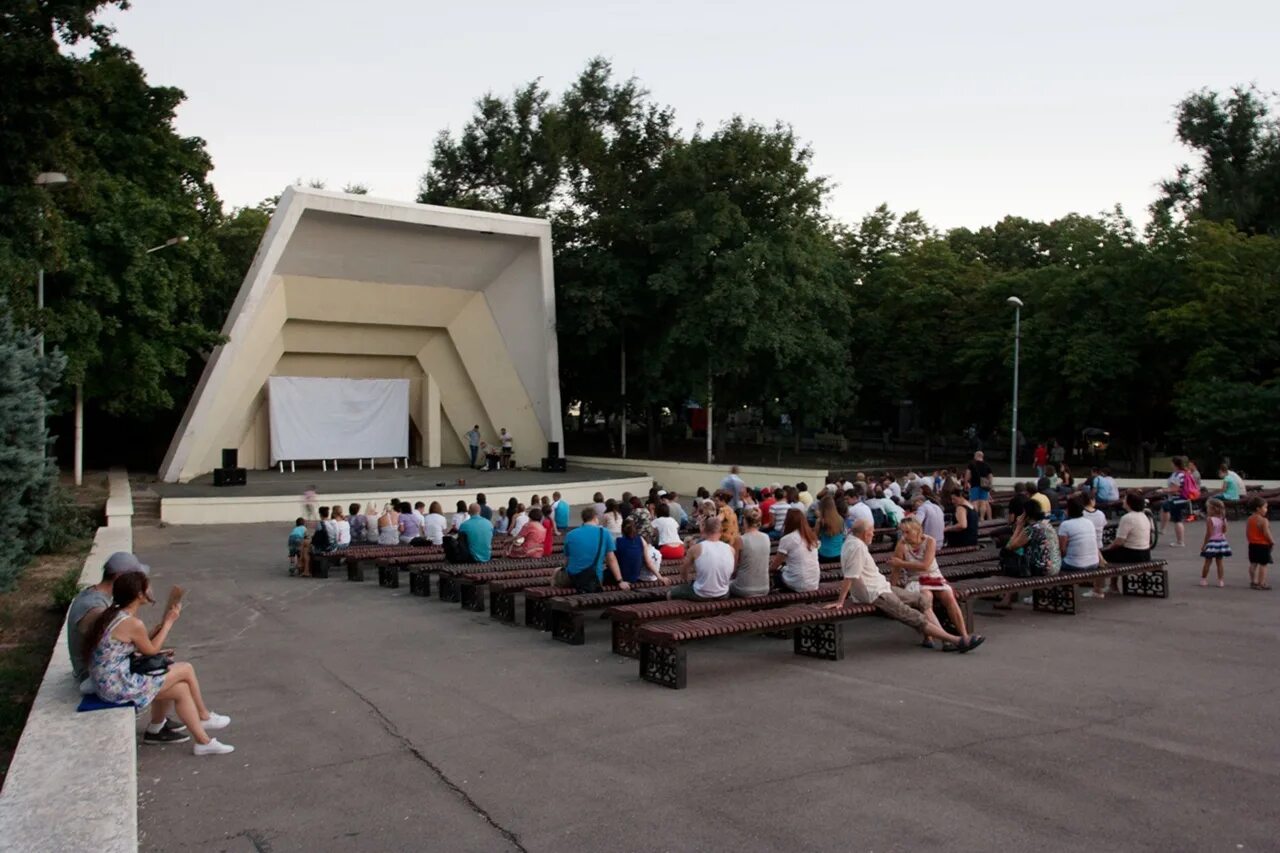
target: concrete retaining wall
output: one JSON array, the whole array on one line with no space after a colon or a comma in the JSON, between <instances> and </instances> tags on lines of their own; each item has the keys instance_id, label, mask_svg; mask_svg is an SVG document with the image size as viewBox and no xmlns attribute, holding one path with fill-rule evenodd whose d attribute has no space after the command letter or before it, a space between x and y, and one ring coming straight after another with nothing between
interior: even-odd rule
<instances>
[{"instance_id":1,"label":"concrete retaining wall","mask_svg":"<svg viewBox=\"0 0 1280 853\"><path fill-rule=\"evenodd\" d=\"M677 491L683 497L692 497L700 486L715 491L729 470L729 465L653 460L648 459L570 456L568 460L569 464L609 470L634 471L638 469L646 472L665 489ZM825 482L827 469L750 466L741 466L741 478L752 488L777 482L787 486L804 481L815 495ZM630 489L634 493L647 494L648 484L641 490ZM619 493L606 493L606 497L616 497Z\"/></svg>"},{"instance_id":2,"label":"concrete retaining wall","mask_svg":"<svg viewBox=\"0 0 1280 853\"><path fill-rule=\"evenodd\" d=\"M0 793L0 848L16 851L56 850L137 851L137 766L135 712L132 708L76 713L80 697L65 646L65 621ZM127 477L123 471L112 471L109 478L108 525L98 529L80 578L82 586L100 581L102 567L110 553L132 550L131 502Z\"/></svg>"},{"instance_id":3,"label":"concrete retaining wall","mask_svg":"<svg viewBox=\"0 0 1280 853\"><path fill-rule=\"evenodd\" d=\"M266 496L233 496L224 497L164 497L161 502L161 516L165 523L179 525L273 522L290 523L304 512L298 495ZM526 502L531 494L550 494L557 491L575 508L589 503L594 492L599 491L613 498L625 491L646 495L652 481L648 475L636 476L634 472L642 465L632 464L616 479L523 485L518 487L483 487L488 504L494 507L505 505L511 496ZM473 502L478 489L475 485L468 488L437 490L419 494L407 488L397 488L401 499L411 502L419 500L439 501L447 514L452 513L458 500ZM380 503L386 497L366 492L319 492L318 504L347 506L354 502L363 505L372 498Z\"/></svg>"}]
</instances>

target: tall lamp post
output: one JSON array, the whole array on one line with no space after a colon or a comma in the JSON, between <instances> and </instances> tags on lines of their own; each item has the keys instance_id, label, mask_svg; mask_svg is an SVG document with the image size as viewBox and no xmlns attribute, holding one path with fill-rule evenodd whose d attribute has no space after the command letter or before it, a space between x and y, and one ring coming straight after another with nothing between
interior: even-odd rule
<instances>
[{"instance_id":1,"label":"tall lamp post","mask_svg":"<svg viewBox=\"0 0 1280 853\"><path fill-rule=\"evenodd\" d=\"M1015 341L1013 368L1012 420L1011 433L1010 466L1010 477L1016 479L1016 470L1018 447L1018 401L1020 342L1020 310L1024 303L1021 299L1015 296L1011 296L1006 300L1007 304L1012 305L1015 310Z\"/></svg>"},{"instance_id":2,"label":"tall lamp post","mask_svg":"<svg viewBox=\"0 0 1280 853\"><path fill-rule=\"evenodd\" d=\"M82 383L78 383L75 390L74 427L74 482L76 486L81 486L83 477L83 418L84 412L83 389ZM145 254L151 254L169 247L186 243L190 238L186 235L180 235L169 239L162 243L146 250Z\"/></svg>"},{"instance_id":3,"label":"tall lamp post","mask_svg":"<svg viewBox=\"0 0 1280 853\"><path fill-rule=\"evenodd\" d=\"M47 190L51 190L69 183L69 179L66 174L59 172L42 172L37 175L32 183ZM37 316L42 315L44 304L44 272L43 261L41 261L38 271L37 282ZM44 356L44 344L43 323L38 334L38 350L40 355ZM44 209L43 204L40 212L41 224L41 233L43 231ZM43 242L43 232L39 241Z\"/></svg>"}]
</instances>

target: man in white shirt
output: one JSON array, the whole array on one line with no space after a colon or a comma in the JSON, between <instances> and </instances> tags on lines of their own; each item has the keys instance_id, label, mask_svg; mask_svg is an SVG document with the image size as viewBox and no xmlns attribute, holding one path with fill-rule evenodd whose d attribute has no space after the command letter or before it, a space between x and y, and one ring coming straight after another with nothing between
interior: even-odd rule
<instances>
[{"instance_id":1,"label":"man in white shirt","mask_svg":"<svg viewBox=\"0 0 1280 853\"><path fill-rule=\"evenodd\" d=\"M868 546L874 537L874 529L868 522L858 521L854 526L841 551L841 573L843 580L837 601L826 605L826 609L841 610L850 594L857 603L874 605L880 612L917 630L928 638L940 640L947 644L943 649L961 652L971 651L985 640L981 635L974 634L964 637L951 634L943 629L931 611L926 609L919 592L893 587L882 573L869 552Z\"/></svg>"},{"instance_id":2,"label":"man in white shirt","mask_svg":"<svg viewBox=\"0 0 1280 853\"><path fill-rule=\"evenodd\" d=\"M481 442L481 437L478 423L470 430L464 436L467 440L470 456L470 468L476 468Z\"/></svg>"},{"instance_id":3,"label":"man in white shirt","mask_svg":"<svg viewBox=\"0 0 1280 853\"><path fill-rule=\"evenodd\" d=\"M873 530L875 525L874 518L871 509L862 499L863 493L858 489L852 489L853 495L848 498L849 502L846 512L846 519L854 526L860 521L865 521Z\"/></svg>"}]
</instances>

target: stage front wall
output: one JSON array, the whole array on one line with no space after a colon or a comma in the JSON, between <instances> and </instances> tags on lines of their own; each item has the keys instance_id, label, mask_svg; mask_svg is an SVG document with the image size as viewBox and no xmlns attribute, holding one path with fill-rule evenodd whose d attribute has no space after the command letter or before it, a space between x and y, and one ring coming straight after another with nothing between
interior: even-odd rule
<instances>
[{"instance_id":1,"label":"stage front wall","mask_svg":"<svg viewBox=\"0 0 1280 853\"><path fill-rule=\"evenodd\" d=\"M272 465L281 460L301 460L406 457L409 453L409 381L405 379L359 379L274 376L267 379Z\"/></svg>"}]
</instances>

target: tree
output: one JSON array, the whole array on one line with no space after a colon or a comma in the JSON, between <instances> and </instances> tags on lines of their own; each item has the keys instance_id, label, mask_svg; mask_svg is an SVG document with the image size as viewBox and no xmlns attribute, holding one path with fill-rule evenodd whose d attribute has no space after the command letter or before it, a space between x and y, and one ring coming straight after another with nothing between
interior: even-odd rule
<instances>
[{"instance_id":1,"label":"tree","mask_svg":"<svg viewBox=\"0 0 1280 853\"><path fill-rule=\"evenodd\" d=\"M34 332L16 327L6 300L0 296L0 491L6 510L6 535L0 537L0 591L9 589L33 554L44 548L50 524L61 523L51 510L57 489L57 469L48 452L50 440L45 424L48 398L66 362L59 352L41 356Z\"/></svg>"},{"instance_id":2,"label":"tree","mask_svg":"<svg viewBox=\"0 0 1280 853\"><path fill-rule=\"evenodd\" d=\"M1177 107L1177 136L1181 142L1199 154L1199 165L1180 165L1174 177L1161 183L1161 196L1152 207L1158 218L1176 214L1234 223L1238 229L1251 234L1280 234L1280 123L1272 115L1271 98L1252 86L1236 86L1227 97L1207 89L1189 95Z\"/></svg>"}]
</instances>

